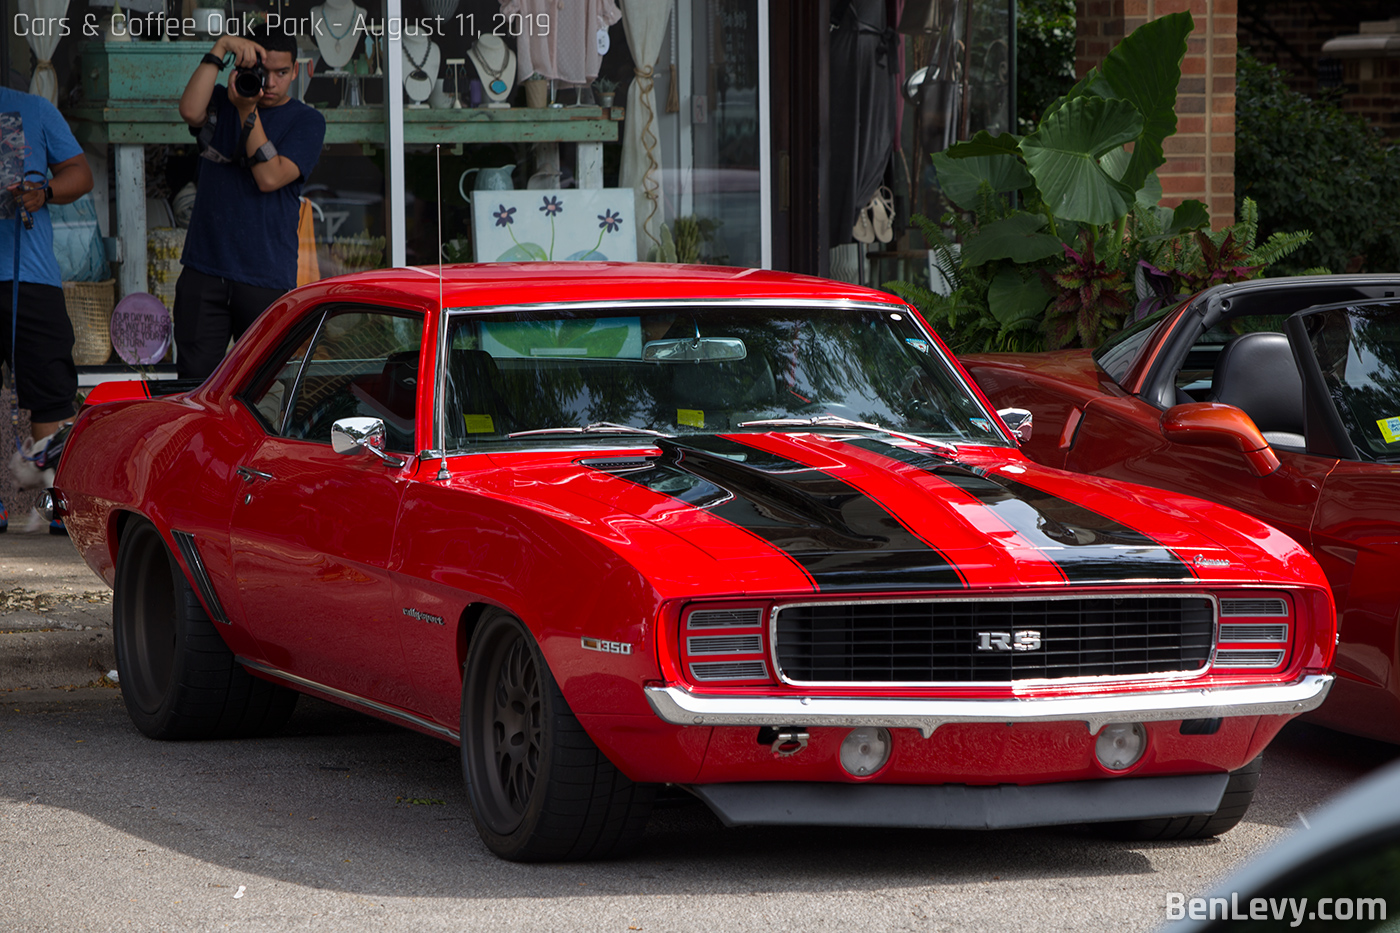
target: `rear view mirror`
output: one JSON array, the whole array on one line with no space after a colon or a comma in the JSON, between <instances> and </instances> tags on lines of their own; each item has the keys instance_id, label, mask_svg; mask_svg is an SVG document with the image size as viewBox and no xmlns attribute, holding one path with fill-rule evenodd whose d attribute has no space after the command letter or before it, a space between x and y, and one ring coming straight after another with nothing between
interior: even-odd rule
<instances>
[{"instance_id":1,"label":"rear view mirror","mask_svg":"<svg viewBox=\"0 0 1400 933\"><path fill-rule=\"evenodd\" d=\"M646 343L643 348L643 360L647 362L719 362L744 360L748 354L742 338L693 337L657 340Z\"/></svg>"},{"instance_id":2,"label":"rear view mirror","mask_svg":"<svg viewBox=\"0 0 1400 933\"><path fill-rule=\"evenodd\" d=\"M1253 421L1239 408L1218 403L1203 402L1176 405L1162 414L1161 423L1163 435L1170 441L1183 444L1233 449L1241 452L1257 476L1269 476L1281 466L1280 461Z\"/></svg>"}]
</instances>

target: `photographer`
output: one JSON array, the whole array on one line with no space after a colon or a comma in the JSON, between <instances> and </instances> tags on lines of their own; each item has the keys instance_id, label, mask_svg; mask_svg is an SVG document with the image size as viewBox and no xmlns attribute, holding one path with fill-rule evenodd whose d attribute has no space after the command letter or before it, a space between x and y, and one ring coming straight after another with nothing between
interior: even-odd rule
<instances>
[{"instance_id":1,"label":"photographer","mask_svg":"<svg viewBox=\"0 0 1400 933\"><path fill-rule=\"evenodd\" d=\"M325 134L324 116L288 94L297 74L295 37L278 32L259 31L254 38L222 35L191 76L178 107L181 116L199 141L200 157L196 198L182 256L183 270L175 288L174 323L179 378L205 379L223 359L230 338L237 338L267 306L296 285L298 249L297 227L300 191L319 158ZM216 83L230 56L235 69L227 86Z\"/></svg>"}]
</instances>

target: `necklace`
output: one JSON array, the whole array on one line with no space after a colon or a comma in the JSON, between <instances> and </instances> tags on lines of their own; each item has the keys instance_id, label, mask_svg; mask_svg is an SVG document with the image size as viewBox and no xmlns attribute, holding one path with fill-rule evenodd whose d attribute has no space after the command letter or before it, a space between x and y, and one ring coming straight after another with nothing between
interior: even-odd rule
<instances>
[{"instance_id":1,"label":"necklace","mask_svg":"<svg viewBox=\"0 0 1400 933\"><path fill-rule=\"evenodd\" d=\"M474 59L479 62L492 79L489 84L489 88L493 94L500 95L506 93L508 88L502 77L509 62L509 49L502 44L502 60L498 68L493 69L485 57L485 51L479 42L473 45Z\"/></svg>"},{"instance_id":2,"label":"necklace","mask_svg":"<svg viewBox=\"0 0 1400 933\"><path fill-rule=\"evenodd\" d=\"M345 25L343 32L337 34L324 6L322 6L320 16L322 21L325 25L330 36L337 44L351 32L355 23L355 18L353 14Z\"/></svg>"},{"instance_id":3,"label":"necklace","mask_svg":"<svg viewBox=\"0 0 1400 933\"><path fill-rule=\"evenodd\" d=\"M413 80L420 81L426 80L428 76L424 69L425 66L431 53L432 43L425 43L424 56L422 61L415 60L407 44L403 44L403 50L410 63L414 66L414 70L410 73L409 77Z\"/></svg>"}]
</instances>

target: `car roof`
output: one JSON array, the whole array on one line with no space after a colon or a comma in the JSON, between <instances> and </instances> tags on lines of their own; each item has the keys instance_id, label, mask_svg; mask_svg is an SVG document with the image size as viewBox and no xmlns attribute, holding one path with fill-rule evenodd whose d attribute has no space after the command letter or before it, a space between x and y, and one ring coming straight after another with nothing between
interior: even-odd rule
<instances>
[{"instance_id":1,"label":"car roof","mask_svg":"<svg viewBox=\"0 0 1400 933\"><path fill-rule=\"evenodd\" d=\"M902 304L900 299L887 293L831 280L770 270L650 263L530 262L444 265L382 269L327 279L299 291L309 299L349 292L366 297L373 291L387 298L394 294L436 303L441 269L442 305L448 309L562 301L575 302L658 301L706 299L775 299L838 300Z\"/></svg>"}]
</instances>

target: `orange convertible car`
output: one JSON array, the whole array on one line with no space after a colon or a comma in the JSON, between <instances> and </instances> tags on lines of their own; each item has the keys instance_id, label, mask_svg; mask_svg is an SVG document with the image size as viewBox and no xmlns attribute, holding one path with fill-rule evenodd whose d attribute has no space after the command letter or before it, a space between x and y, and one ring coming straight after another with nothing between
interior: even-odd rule
<instances>
[{"instance_id":1,"label":"orange convertible car","mask_svg":"<svg viewBox=\"0 0 1400 933\"><path fill-rule=\"evenodd\" d=\"M1096 351L971 356L963 362L995 404L1032 410L1037 432L1023 450L1042 464L1199 495L1239 509L1284 530L1313 552L1334 588L1339 628L1335 689L1313 719L1347 732L1400 742L1400 433L1400 275L1297 277L1218 286L1125 331Z\"/></svg>"}]
</instances>

